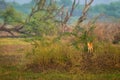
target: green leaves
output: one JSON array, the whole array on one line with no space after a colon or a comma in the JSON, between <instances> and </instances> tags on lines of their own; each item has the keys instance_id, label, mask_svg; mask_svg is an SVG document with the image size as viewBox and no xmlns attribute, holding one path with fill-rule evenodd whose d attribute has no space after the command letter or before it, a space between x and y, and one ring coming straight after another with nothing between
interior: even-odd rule
<instances>
[{"instance_id":1,"label":"green leaves","mask_svg":"<svg viewBox=\"0 0 120 80\"><path fill-rule=\"evenodd\" d=\"M38 9L37 8L36 12L32 11L31 14L33 15L28 17L30 17L29 23L28 21L25 25L25 29L29 31L31 31L29 32L35 35L33 36L42 37L46 35L51 35L55 34L56 30L57 32L56 27L56 22L54 21L55 19L54 13L55 13L53 9L54 9L55 6L51 5L50 4L48 8ZM39 6L39 4L36 4L36 6Z\"/></svg>"},{"instance_id":2,"label":"green leaves","mask_svg":"<svg viewBox=\"0 0 120 80\"><path fill-rule=\"evenodd\" d=\"M0 16L1 16L1 20L2 19L4 23L9 24L13 24L13 25L17 23L22 23L23 22L22 19L22 15L18 12L12 7L10 6L11 7L7 7L7 9L3 12L2 12Z\"/></svg>"}]
</instances>

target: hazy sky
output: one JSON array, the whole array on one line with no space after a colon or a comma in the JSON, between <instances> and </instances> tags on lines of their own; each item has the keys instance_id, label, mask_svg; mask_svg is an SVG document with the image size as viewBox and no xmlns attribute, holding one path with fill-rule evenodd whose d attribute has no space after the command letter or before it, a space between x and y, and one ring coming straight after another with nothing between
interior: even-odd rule
<instances>
[{"instance_id":1,"label":"hazy sky","mask_svg":"<svg viewBox=\"0 0 120 80\"><path fill-rule=\"evenodd\" d=\"M98 4L104 3L105 4L116 1L120 1L120 0L94 0L93 5ZM8 1L15 1L19 3L20 4L22 4L30 2L32 0L5 0ZM85 0L80 0L80 2L83 2Z\"/></svg>"}]
</instances>

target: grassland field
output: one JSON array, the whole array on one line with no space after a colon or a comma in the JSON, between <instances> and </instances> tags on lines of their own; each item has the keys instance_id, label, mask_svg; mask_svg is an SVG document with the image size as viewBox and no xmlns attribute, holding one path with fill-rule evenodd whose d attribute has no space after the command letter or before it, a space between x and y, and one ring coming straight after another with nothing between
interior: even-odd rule
<instances>
[{"instance_id":1,"label":"grassland field","mask_svg":"<svg viewBox=\"0 0 120 80\"><path fill-rule=\"evenodd\" d=\"M120 69L113 71L109 72L109 71L104 72L96 73L89 72L85 73L80 72L76 73L73 72L73 73L65 71L62 72L57 70L51 69L53 70L44 71L46 70L42 71L35 72L32 70L24 70L24 68L23 64L25 64L25 59L26 61L25 57L28 52L31 52L32 48L32 46L30 42L26 42L24 38L1 38L0 41L0 80L120 80ZM119 48L120 50L120 46L119 45L115 45L117 54L119 54L120 55ZM42 49L44 50L43 52L44 54L45 48ZM71 52L74 53L74 52L75 51Z\"/></svg>"}]
</instances>

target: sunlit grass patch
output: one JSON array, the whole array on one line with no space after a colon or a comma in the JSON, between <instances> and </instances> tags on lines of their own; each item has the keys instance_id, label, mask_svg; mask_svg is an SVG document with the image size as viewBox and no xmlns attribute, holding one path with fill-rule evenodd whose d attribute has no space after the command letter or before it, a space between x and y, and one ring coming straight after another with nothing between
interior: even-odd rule
<instances>
[{"instance_id":1,"label":"sunlit grass patch","mask_svg":"<svg viewBox=\"0 0 120 80\"><path fill-rule=\"evenodd\" d=\"M23 38L0 38L0 45L20 45L24 44L24 45L29 43L27 42L25 42Z\"/></svg>"},{"instance_id":2,"label":"sunlit grass patch","mask_svg":"<svg viewBox=\"0 0 120 80\"><path fill-rule=\"evenodd\" d=\"M0 54L4 55L8 55L11 54L9 55L13 54L17 55L22 54L26 53L25 52L30 50L31 49L31 45L28 41L27 43L24 38L0 38Z\"/></svg>"}]
</instances>

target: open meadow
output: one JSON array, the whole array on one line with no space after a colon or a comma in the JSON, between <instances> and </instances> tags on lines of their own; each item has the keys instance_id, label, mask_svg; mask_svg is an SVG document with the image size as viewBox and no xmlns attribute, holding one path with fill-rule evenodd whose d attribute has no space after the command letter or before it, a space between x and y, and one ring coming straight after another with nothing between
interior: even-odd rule
<instances>
[{"instance_id":1,"label":"open meadow","mask_svg":"<svg viewBox=\"0 0 120 80\"><path fill-rule=\"evenodd\" d=\"M58 43L50 45L44 45L44 47L41 43L38 48L36 48L32 50L32 46L33 46L30 42L26 42L26 39L12 38L1 38L0 41L0 80L119 80L120 78L120 45L112 45L108 46L109 44L102 49L102 52L107 52L105 53L96 53L100 51L101 50L96 51L96 52L93 57L92 62L88 61L82 61L86 59L81 59L81 54L82 54L80 50L77 50L71 47L66 46L67 44ZM34 50L35 53L33 53L33 50Z\"/></svg>"}]
</instances>

